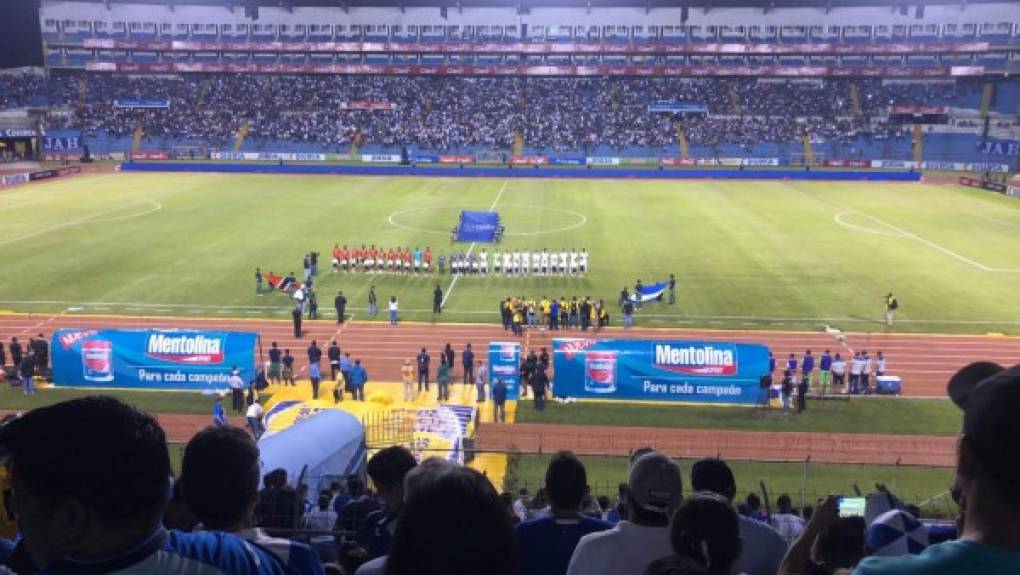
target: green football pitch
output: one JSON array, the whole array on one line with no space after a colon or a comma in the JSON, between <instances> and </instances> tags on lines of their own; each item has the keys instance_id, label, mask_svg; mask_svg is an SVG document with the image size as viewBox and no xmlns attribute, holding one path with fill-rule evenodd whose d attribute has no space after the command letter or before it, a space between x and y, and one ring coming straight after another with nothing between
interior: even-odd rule
<instances>
[{"instance_id":1,"label":"green football pitch","mask_svg":"<svg viewBox=\"0 0 1020 575\"><path fill-rule=\"evenodd\" d=\"M678 279L678 304L648 304L639 316L638 325L735 328L818 329L826 322L848 330L880 330L883 295L893 290L901 302L896 331L1020 333L1020 208L1016 199L959 187L892 183L729 182L718 180L679 181L293 176L197 174L108 174L65 179L0 192L0 252L6 273L0 279L0 309L20 311L262 317L285 317L290 308L284 294L255 295L253 269L301 275L301 256L312 249L323 254L317 286L326 313L336 289L344 289L357 320L373 282L381 299L398 296L404 319L430 320L432 293L437 283L448 297L443 320L495 322L498 299L512 294L536 297L586 295L614 302L621 287L664 280L672 272ZM498 211L507 229L501 249L586 248L591 253L590 274L584 278L404 276L329 273L328 255L333 243L431 247L436 254L470 249L449 239L461 209Z\"/></svg>"}]
</instances>

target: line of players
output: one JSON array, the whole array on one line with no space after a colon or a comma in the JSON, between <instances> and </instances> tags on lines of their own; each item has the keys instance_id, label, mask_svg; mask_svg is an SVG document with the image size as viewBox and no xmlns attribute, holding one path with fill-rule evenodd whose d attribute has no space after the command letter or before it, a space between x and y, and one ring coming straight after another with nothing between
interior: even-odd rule
<instances>
[{"instance_id":1,"label":"line of players","mask_svg":"<svg viewBox=\"0 0 1020 575\"><path fill-rule=\"evenodd\" d=\"M409 248L389 248L377 247L373 244L367 248L364 244L360 247L348 248L346 244L341 247L335 243L332 253L332 264L334 273L339 272L369 272L402 274L417 273L429 273L432 265L433 256L430 246L423 251L417 246L413 251Z\"/></svg>"},{"instance_id":2,"label":"line of players","mask_svg":"<svg viewBox=\"0 0 1020 575\"><path fill-rule=\"evenodd\" d=\"M587 274L589 267L589 255L586 248L550 252L547 248L540 251L513 250L504 252L498 249L491 255L484 249L477 253L458 252L449 255L450 273L455 274L502 274L508 276L574 276ZM332 253L332 264L334 272L421 273L431 273L433 254L429 246L423 251L417 246L413 251L409 248L384 248L373 245L350 248L346 245L335 244ZM438 273L446 273L446 255L438 255Z\"/></svg>"}]
</instances>

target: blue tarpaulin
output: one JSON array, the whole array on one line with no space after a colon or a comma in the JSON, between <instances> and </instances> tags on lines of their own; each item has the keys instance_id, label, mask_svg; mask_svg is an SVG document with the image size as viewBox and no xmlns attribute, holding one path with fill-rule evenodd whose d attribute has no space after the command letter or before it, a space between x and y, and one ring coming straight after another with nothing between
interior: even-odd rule
<instances>
[{"instance_id":1,"label":"blue tarpaulin","mask_svg":"<svg viewBox=\"0 0 1020 575\"><path fill-rule=\"evenodd\" d=\"M500 220L498 213L494 212L478 211L461 211L457 239L463 242L494 242L496 239L496 235Z\"/></svg>"},{"instance_id":2,"label":"blue tarpaulin","mask_svg":"<svg viewBox=\"0 0 1020 575\"><path fill-rule=\"evenodd\" d=\"M284 430L265 437L259 441L260 459L263 474L278 468L286 469L289 483L295 484L305 468L304 482L309 486L309 493L316 494L322 489L327 488L332 481L341 481L350 474L363 475L366 453L364 428L354 415L340 409L325 409L315 413Z\"/></svg>"}]
</instances>

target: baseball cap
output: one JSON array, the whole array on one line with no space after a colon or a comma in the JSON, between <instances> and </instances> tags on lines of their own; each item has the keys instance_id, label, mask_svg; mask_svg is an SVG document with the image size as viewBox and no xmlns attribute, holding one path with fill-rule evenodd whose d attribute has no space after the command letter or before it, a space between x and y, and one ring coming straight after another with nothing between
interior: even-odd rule
<instances>
[{"instance_id":1,"label":"baseball cap","mask_svg":"<svg viewBox=\"0 0 1020 575\"><path fill-rule=\"evenodd\" d=\"M998 482L1015 481L1020 479L1020 458L1010 457L1020 439L1020 419L1016 415L1020 410L1020 364L1007 369L990 362L976 362L962 368L951 378L947 389L950 397L964 412L963 431L980 465Z\"/></svg>"},{"instance_id":2,"label":"baseball cap","mask_svg":"<svg viewBox=\"0 0 1020 575\"><path fill-rule=\"evenodd\" d=\"M632 464L628 482L628 488L634 503L639 507L647 511L658 513L671 513L681 501L682 495L682 479L680 470L678 465L662 453L654 451L641 456Z\"/></svg>"}]
</instances>

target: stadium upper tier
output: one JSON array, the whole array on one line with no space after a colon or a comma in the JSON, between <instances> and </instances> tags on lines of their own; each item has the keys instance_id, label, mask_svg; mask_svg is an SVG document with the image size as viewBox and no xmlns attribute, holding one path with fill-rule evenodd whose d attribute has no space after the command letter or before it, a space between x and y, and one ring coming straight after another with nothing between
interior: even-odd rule
<instances>
[{"instance_id":1,"label":"stadium upper tier","mask_svg":"<svg viewBox=\"0 0 1020 575\"><path fill-rule=\"evenodd\" d=\"M47 135L80 136L97 153L131 151L136 133L142 133L137 150L169 150L176 146L193 145L213 150L337 153L399 152L402 147L441 153L472 153L485 150L524 153L625 156L677 156L683 153L703 157L790 157L803 151L806 137L816 152L834 158L914 158L915 138L922 138L927 160L992 161L981 144L988 139L1013 139L1020 87L1016 82L965 80L910 83L876 79L809 79L790 81L759 79L585 78L509 78L198 74L144 77L68 72L45 77L0 77L0 107L50 106ZM920 110L939 118L921 134L889 117L896 110ZM981 107L989 114L987 136Z\"/></svg>"}]
</instances>

